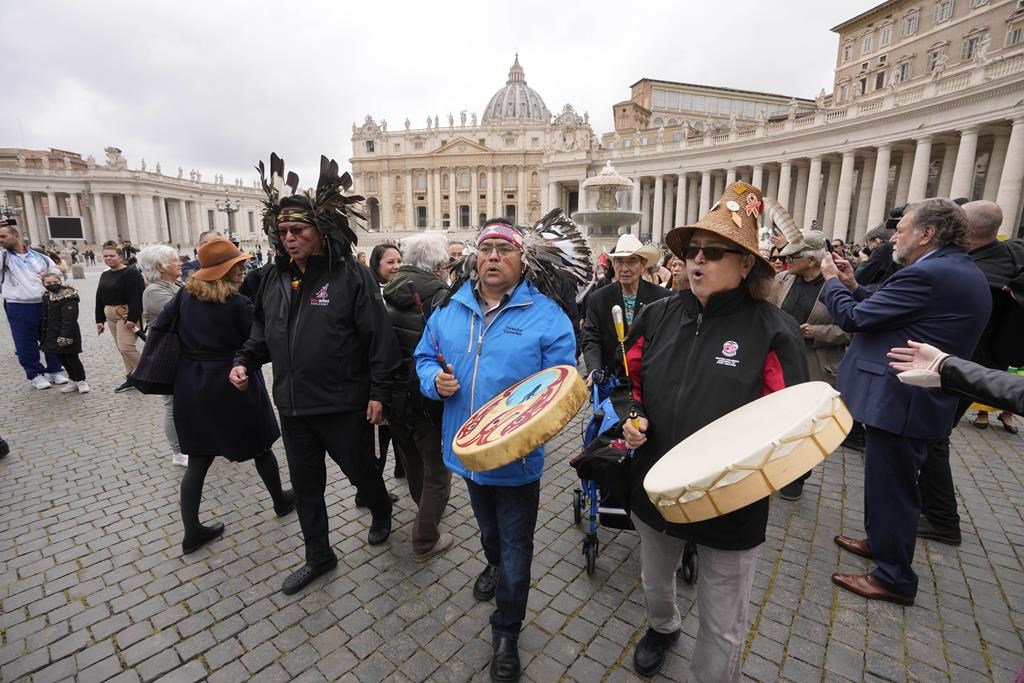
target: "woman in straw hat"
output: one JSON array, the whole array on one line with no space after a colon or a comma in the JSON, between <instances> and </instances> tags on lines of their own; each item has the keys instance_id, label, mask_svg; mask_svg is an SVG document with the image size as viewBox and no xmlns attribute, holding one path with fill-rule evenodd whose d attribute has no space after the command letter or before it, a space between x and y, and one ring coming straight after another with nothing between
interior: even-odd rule
<instances>
[{"instance_id":1,"label":"woman in straw hat","mask_svg":"<svg viewBox=\"0 0 1024 683\"><path fill-rule=\"evenodd\" d=\"M253 304L238 292L250 254L242 252L226 238L218 237L201 246L198 253L200 268L191 275L177 300L167 305L154 327L168 329L177 309L177 334L180 340L181 352L174 384L173 417L181 451L189 454L187 469L181 483L181 514L184 527L183 554L190 554L224 532L223 523L206 526L199 523L199 507L206 474L217 454L237 463L253 459L258 472L273 500L275 513L280 517L294 510L294 495L282 489L278 463L270 448L281 434L260 373L241 393L226 380L232 366L234 355L248 337L253 317Z\"/></svg>"},{"instance_id":2,"label":"woman in straw hat","mask_svg":"<svg viewBox=\"0 0 1024 683\"><path fill-rule=\"evenodd\" d=\"M694 225L674 229L665 238L672 252L685 261L691 289L647 305L634 324L628 356L641 416L636 429L627 422L624 429L629 447L638 449L630 474L632 518L641 539L642 583L645 595L648 630L635 649L634 664L638 674L650 677L661 668L666 652L679 636L680 616L675 600L675 576L686 540L698 544L697 602L700 620L688 681L739 681L741 659L748 628L747 616L758 546L764 542L768 516L767 497L716 519L687 524L666 523L644 492L643 481L651 467L676 444L716 419L767 393L807 380L808 372L801 334L794 320L767 301L774 271L758 250L757 220L764 208L759 188L733 182L710 212Z\"/></svg>"}]
</instances>

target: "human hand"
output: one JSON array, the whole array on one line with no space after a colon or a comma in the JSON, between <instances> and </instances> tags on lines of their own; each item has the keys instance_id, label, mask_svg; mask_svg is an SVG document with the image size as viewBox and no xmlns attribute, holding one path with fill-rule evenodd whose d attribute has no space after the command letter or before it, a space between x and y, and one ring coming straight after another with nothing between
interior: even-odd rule
<instances>
[{"instance_id":1,"label":"human hand","mask_svg":"<svg viewBox=\"0 0 1024 683\"><path fill-rule=\"evenodd\" d=\"M812 339L815 337L816 333L814 326L806 323L800 325L800 329L805 339Z\"/></svg>"},{"instance_id":2,"label":"human hand","mask_svg":"<svg viewBox=\"0 0 1024 683\"><path fill-rule=\"evenodd\" d=\"M644 417L637 417L635 427L632 420L626 420L623 426L623 432L627 446L632 449L638 448L647 442L646 432L650 422Z\"/></svg>"},{"instance_id":3,"label":"human hand","mask_svg":"<svg viewBox=\"0 0 1024 683\"><path fill-rule=\"evenodd\" d=\"M229 373L229 380L233 386L240 391L246 391L248 384L248 375L246 367L242 366L234 366Z\"/></svg>"},{"instance_id":4,"label":"human hand","mask_svg":"<svg viewBox=\"0 0 1024 683\"><path fill-rule=\"evenodd\" d=\"M594 375L597 371L596 370L590 372L585 378L585 386L589 389L593 386L594 380Z\"/></svg>"},{"instance_id":5,"label":"human hand","mask_svg":"<svg viewBox=\"0 0 1024 683\"><path fill-rule=\"evenodd\" d=\"M378 425L382 423L384 419L383 403L375 400L369 400L367 405L366 418L371 424Z\"/></svg>"},{"instance_id":6,"label":"human hand","mask_svg":"<svg viewBox=\"0 0 1024 683\"><path fill-rule=\"evenodd\" d=\"M97 334L100 335L104 332L104 327L105 329L104 323L97 323L96 326Z\"/></svg>"},{"instance_id":7,"label":"human hand","mask_svg":"<svg viewBox=\"0 0 1024 683\"><path fill-rule=\"evenodd\" d=\"M452 365L448 364L445 371L439 371L435 376L435 387L442 398L447 398L454 394L460 387L458 380L454 377L454 370Z\"/></svg>"},{"instance_id":8,"label":"human hand","mask_svg":"<svg viewBox=\"0 0 1024 683\"><path fill-rule=\"evenodd\" d=\"M902 372L910 370L926 370L938 372L943 361L950 356L932 345L908 340L908 347L893 347L886 356L894 360L889 364L893 369Z\"/></svg>"}]
</instances>

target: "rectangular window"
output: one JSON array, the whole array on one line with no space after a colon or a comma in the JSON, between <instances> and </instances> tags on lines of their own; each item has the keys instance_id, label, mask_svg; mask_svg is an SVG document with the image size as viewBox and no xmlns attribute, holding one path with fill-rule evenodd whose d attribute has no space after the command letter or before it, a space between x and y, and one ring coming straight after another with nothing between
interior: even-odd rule
<instances>
[{"instance_id":1,"label":"rectangular window","mask_svg":"<svg viewBox=\"0 0 1024 683\"><path fill-rule=\"evenodd\" d=\"M843 47L843 55L842 59L843 63L849 62L852 58L852 44L848 44Z\"/></svg>"},{"instance_id":2,"label":"rectangular window","mask_svg":"<svg viewBox=\"0 0 1024 683\"><path fill-rule=\"evenodd\" d=\"M965 39L962 44L961 57L961 61L968 61L973 60L976 54L981 35L976 35Z\"/></svg>"},{"instance_id":3,"label":"rectangular window","mask_svg":"<svg viewBox=\"0 0 1024 683\"><path fill-rule=\"evenodd\" d=\"M396 152L400 152L401 148L401 144L399 143L394 143L393 147L393 151Z\"/></svg>"},{"instance_id":4,"label":"rectangular window","mask_svg":"<svg viewBox=\"0 0 1024 683\"><path fill-rule=\"evenodd\" d=\"M892 26L884 26L880 31L880 47L884 47L888 46L891 42L892 36Z\"/></svg>"},{"instance_id":5,"label":"rectangular window","mask_svg":"<svg viewBox=\"0 0 1024 683\"><path fill-rule=\"evenodd\" d=\"M927 58L927 70L930 74L933 70L934 71L936 63L942 50L933 50L928 53Z\"/></svg>"},{"instance_id":6,"label":"rectangular window","mask_svg":"<svg viewBox=\"0 0 1024 683\"><path fill-rule=\"evenodd\" d=\"M505 204L503 217L508 218L514 224L516 220L516 206L513 204Z\"/></svg>"},{"instance_id":7,"label":"rectangular window","mask_svg":"<svg viewBox=\"0 0 1024 683\"><path fill-rule=\"evenodd\" d=\"M756 106L754 102L746 101L743 105L743 116L747 118L754 118L756 115Z\"/></svg>"},{"instance_id":8,"label":"rectangular window","mask_svg":"<svg viewBox=\"0 0 1024 683\"><path fill-rule=\"evenodd\" d=\"M646 136L642 136L641 141L641 145L647 145L648 143L648 137Z\"/></svg>"},{"instance_id":9,"label":"rectangular window","mask_svg":"<svg viewBox=\"0 0 1024 683\"><path fill-rule=\"evenodd\" d=\"M416 224L418 228L427 228L427 207L423 206L417 206L416 209Z\"/></svg>"},{"instance_id":10,"label":"rectangular window","mask_svg":"<svg viewBox=\"0 0 1024 683\"><path fill-rule=\"evenodd\" d=\"M1007 47L1017 45L1024 42L1024 22L1011 23L1007 32L1005 44Z\"/></svg>"},{"instance_id":11,"label":"rectangular window","mask_svg":"<svg viewBox=\"0 0 1024 683\"><path fill-rule=\"evenodd\" d=\"M880 71L876 73L875 80L875 90L882 89L885 85L886 71Z\"/></svg>"},{"instance_id":12,"label":"rectangular window","mask_svg":"<svg viewBox=\"0 0 1024 683\"><path fill-rule=\"evenodd\" d=\"M249 232L251 233L255 232L255 219L254 212L250 211L248 213L248 220Z\"/></svg>"},{"instance_id":13,"label":"rectangular window","mask_svg":"<svg viewBox=\"0 0 1024 683\"><path fill-rule=\"evenodd\" d=\"M667 108L674 111L678 111L680 108L680 93L676 92L669 92L667 96L666 107Z\"/></svg>"},{"instance_id":14,"label":"rectangular window","mask_svg":"<svg viewBox=\"0 0 1024 683\"><path fill-rule=\"evenodd\" d=\"M486 145L486 141L484 138L480 138L479 140L478 138L478 144L482 146L484 146Z\"/></svg>"},{"instance_id":15,"label":"rectangular window","mask_svg":"<svg viewBox=\"0 0 1024 683\"><path fill-rule=\"evenodd\" d=\"M940 23L948 19L952 16L954 7L954 0L939 0L935 7L935 24Z\"/></svg>"},{"instance_id":16,"label":"rectangular window","mask_svg":"<svg viewBox=\"0 0 1024 683\"><path fill-rule=\"evenodd\" d=\"M365 148L367 153L375 153L375 141L371 140L367 140L369 141L365 141Z\"/></svg>"},{"instance_id":17,"label":"rectangular window","mask_svg":"<svg viewBox=\"0 0 1024 683\"><path fill-rule=\"evenodd\" d=\"M842 102L847 99L848 89L846 85L840 85L838 91L838 100Z\"/></svg>"},{"instance_id":18,"label":"rectangular window","mask_svg":"<svg viewBox=\"0 0 1024 683\"><path fill-rule=\"evenodd\" d=\"M988 4L988 0L969 0L969 7L976 8Z\"/></svg>"},{"instance_id":19,"label":"rectangular window","mask_svg":"<svg viewBox=\"0 0 1024 683\"><path fill-rule=\"evenodd\" d=\"M623 141L623 148L627 148L631 147L631 141L630 139L626 139L624 140Z\"/></svg>"},{"instance_id":20,"label":"rectangular window","mask_svg":"<svg viewBox=\"0 0 1024 683\"><path fill-rule=\"evenodd\" d=\"M692 110L693 105L693 96L688 93L682 93L680 96L680 109L686 111Z\"/></svg>"},{"instance_id":21,"label":"rectangular window","mask_svg":"<svg viewBox=\"0 0 1024 683\"><path fill-rule=\"evenodd\" d=\"M504 188L516 188L516 175L514 171L509 171L505 173L505 179Z\"/></svg>"},{"instance_id":22,"label":"rectangular window","mask_svg":"<svg viewBox=\"0 0 1024 683\"><path fill-rule=\"evenodd\" d=\"M913 35L917 32L919 21L919 14L915 13L908 16L903 19L903 35L906 37Z\"/></svg>"},{"instance_id":23,"label":"rectangular window","mask_svg":"<svg viewBox=\"0 0 1024 683\"><path fill-rule=\"evenodd\" d=\"M539 145L539 138L537 137L531 137L531 146L534 147L538 147Z\"/></svg>"},{"instance_id":24,"label":"rectangular window","mask_svg":"<svg viewBox=\"0 0 1024 683\"><path fill-rule=\"evenodd\" d=\"M693 95L693 111L700 112L705 112L705 96L701 95Z\"/></svg>"},{"instance_id":25,"label":"rectangular window","mask_svg":"<svg viewBox=\"0 0 1024 683\"><path fill-rule=\"evenodd\" d=\"M424 149L424 145L422 141L417 141L415 142L414 143L414 150L420 151Z\"/></svg>"},{"instance_id":26,"label":"rectangular window","mask_svg":"<svg viewBox=\"0 0 1024 683\"><path fill-rule=\"evenodd\" d=\"M862 42L862 55L868 54L872 51L873 47L873 34L869 34L864 36Z\"/></svg>"},{"instance_id":27,"label":"rectangular window","mask_svg":"<svg viewBox=\"0 0 1024 683\"><path fill-rule=\"evenodd\" d=\"M658 88L653 91L653 108L658 109L662 109L665 107L666 103L667 92Z\"/></svg>"},{"instance_id":28,"label":"rectangular window","mask_svg":"<svg viewBox=\"0 0 1024 683\"><path fill-rule=\"evenodd\" d=\"M460 205L459 210L459 227L465 228L470 226L470 206L466 205Z\"/></svg>"},{"instance_id":29,"label":"rectangular window","mask_svg":"<svg viewBox=\"0 0 1024 683\"><path fill-rule=\"evenodd\" d=\"M879 56L878 61L879 65L885 65L887 62L887 55L883 55Z\"/></svg>"},{"instance_id":30,"label":"rectangular window","mask_svg":"<svg viewBox=\"0 0 1024 683\"><path fill-rule=\"evenodd\" d=\"M423 174L418 174L416 177L416 189L421 191L426 189L426 176Z\"/></svg>"},{"instance_id":31,"label":"rectangular window","mask_svg":"<svg viewBox=\"0 0 1024 683\"><path fill-rule=\"evenodd\" d=\"M898 64L896 68L896 72L898 77L898 82L904 82L910 79L910 62L903 62Z\"/></svg>"},{"instance_id":32,"label":"rectangular window","mask_svg":"<svg viewBox=\"0 0 1024 683\"><path fill-rule=\"evenodd\" d=\"M215 214L214 210L208 210L208 230L216 230L215 221Z\"/></svg>"},{"instance_id":33,"label":"rectangular window","mask_svg":"<svg viewBox=\"0 0 1024 683\"><path fill-rule=\"evenodd\" d=\"M504 145L507 147L511 147L515 146L516 142L516 138L513 136L508 136L504 138Z\"/></svg>"}]
</instances>

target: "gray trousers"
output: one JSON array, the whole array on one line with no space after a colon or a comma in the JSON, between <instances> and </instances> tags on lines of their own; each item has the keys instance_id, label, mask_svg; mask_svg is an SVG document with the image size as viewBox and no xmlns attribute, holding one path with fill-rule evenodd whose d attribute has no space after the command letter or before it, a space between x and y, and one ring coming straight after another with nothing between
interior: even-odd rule
<instances>
[{"instance_id":1,"label":"gray trousers","mask_svg":"<svg viewBox=\"0 0 1024 683\"><path fill-rule=\"evenodd\" d=\"M743 649L748 631L747 610L753 584L758 548L734 551L698 545L697 605L699 617L699 629L686 680L702 683L739 682ZM641 575L649 627L658 632L671 633L681 628L681 619L676 600L676 573L680 565L685 541L662 533L647 525L634 514L632 520L641 540Z\"/></svg>"},{"instance_id":2,"label":"gray trousers","mask_svg":"<svg viewBox=\"0 0 1024 683\"><path fill-rule=\"evenodd\" d=\"M173 416L173 395L166 395L162 397L164 405L164 429L166 438L173 454L180 454L180 449Z\"/></svg>"}]
</instances>

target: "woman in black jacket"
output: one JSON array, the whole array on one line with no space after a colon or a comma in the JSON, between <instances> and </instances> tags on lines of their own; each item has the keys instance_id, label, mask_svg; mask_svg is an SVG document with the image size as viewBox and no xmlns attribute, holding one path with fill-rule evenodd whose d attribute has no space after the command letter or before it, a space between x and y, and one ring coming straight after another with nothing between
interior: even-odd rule
<instances>
[{"instance_id":1,"label":"woman in black jacket","mask_svg":"<svg viewBox=\"0 0 1024 683\"><path fill-rule=\"evenodd\" d=\"M244 264L252 255L242 253L226 238L215 238L199 248L200 269L191 274L184 288L164 309L153 328L168 329L176 316L181 349L174 385L173 410L174 422L181 451L189 454L187 469L181 484L181 514L184 527L183 554L190 554L224 532L222 522L209 526L200 524L198 515L205 475L217 454L237 463L254 459L256 468L272 498L277 516L286 515L294 509L294 497L291 491L282 490L279 468L271 447L281 434L260 373L254 373L254 380L245 391L237 391L227 379L235 352L248 337L253 317L253 303L237 291L244 277Z\"/></svg>"},{"instance_id":2,"label":"woman in black jacket","mask_svg":"<svg viewBox=\"0 0 1024 683\"><path fill-rule=\"evenodd\" d=\"M61 389L59 393L88 393L91 389L87 382L84 368L79 357L82 350L82 338L78 320L80 298L75 289L62 283L60 277L53 273L48 273L43 276L43 284L47 291L44 295L41 341L41 350L45 353L54 353L66 370L70 381Z\"/></svg>"},{"instance_id":3,"label":"woman in black jacket","mask_svg":"<svg viewBox=\"0 0 1024 683\"><path fill-rule=\"evenodd\" d=\"M97 287L95 305L95 317L97 334L101 334L108 328L124 364L126 375L125 382L115 389L116 394L133 388L128 377L138 364L140 355L137 346L136 332L141 329L142 297L145 286L141 273L133 266L126 265L116 243L108 242L103 245L102 256L108 269L101 274Z\"/></svg>"},{"instance_id":4,"label":"woman in black jacket","mask_svg":"<svg viewBox=\"0 0 1024 683\"><path fill-rule=\"evenodd\" d=\"M629 447L638 449L630 471L630 500L632 519L641 539L642 580L646 601L648 630L633 654L637 673L651 677L663 664L665 652L679 636L680 616L675 600L675 575L686 540L698 543L699 578L697 596L700 624L690 666L689 681L739 681L742 654L747 634L747 613L759 545L764 542L768 516L767 497L728 514L702 522L683 524L667 523L650 502L642 483L654 464L681 441L714 420L770 392L807 380L808 371L802 338L794 320L766 301L774 271L758 250L756 220L761 208L760 190L743 183L730 184L716 208L694 225L675 229L666 236L672 252L685 260L691 289L647 305L632 326L628 356L640 418L636 429L627 422L624 430Z\"/></svg>"}]
</instances>

